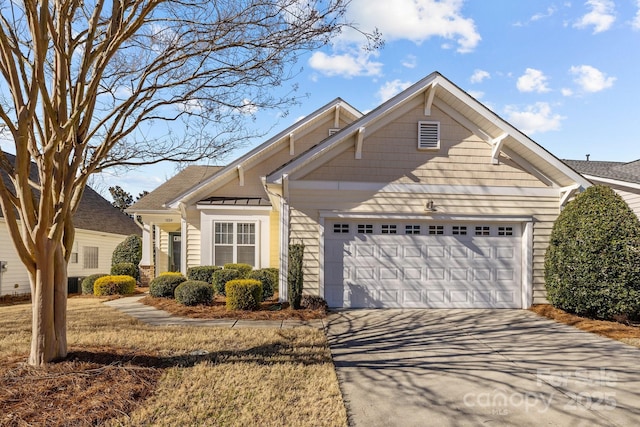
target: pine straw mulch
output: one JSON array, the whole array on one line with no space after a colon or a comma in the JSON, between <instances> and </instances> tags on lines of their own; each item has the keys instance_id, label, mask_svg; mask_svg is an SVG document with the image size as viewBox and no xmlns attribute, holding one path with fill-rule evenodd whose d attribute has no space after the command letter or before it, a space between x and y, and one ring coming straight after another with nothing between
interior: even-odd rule
<instances>
[{"instance_id":1,"label":"pine straw mulch","mask_svg":"<svg viewBox=\"0 0 640 427\"><path fill-rule=\"evenodd\" d=\"M293 319L305 321L325 318L327 314L326 310L320 309L315 310L307 309L294 310L290 308L288 303L280 303L275 299L265 301L261 303L259 309L254 311L246 311L238 310L230 311L226 309L226 305L225 298L217 295L211 305L185 306L172 299L166 298L157 298L147 295L140 302L168 312L177 316L184 317L204 319L232 319L255 320L286 320Z\"/></svg>"},{"instance_id":2,"label":"pine straw mulch","mask_svg":"<svg viewBox=\"0 0 640 427\"><path fill-rule=\"evenodd\" d=\"M613 321L598 320L581 317L556 308L549 304L541 304L537 305L533 305L530 310L540 315L564 324L570 325L582 330L600 335L617 340L620 340L636 346L640 343L640 327L636 324L624 323Z\"/></svg>"},{"instance_id":3,"label":"pine straw mulch","mask_svg":"<svg viewBox=\"0 0 640 427\"><path fill-rule=\"evenodd\" d=\"M131 412L153 393L165 365L160 358L147 354L134 352L130 350L101 347L72 347L67 358L63 361L48 364L39 368L32 367L26 364L26 355L13 357L0 362L0 426L87 426L102 425L109 420Z\"/></svg>"}]
</instances>

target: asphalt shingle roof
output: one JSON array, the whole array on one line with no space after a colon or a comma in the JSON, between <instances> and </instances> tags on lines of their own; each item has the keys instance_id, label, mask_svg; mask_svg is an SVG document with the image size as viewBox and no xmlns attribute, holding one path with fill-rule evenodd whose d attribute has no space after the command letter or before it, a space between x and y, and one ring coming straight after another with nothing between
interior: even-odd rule
<instances>
[{"instance_id":1,"label":"asphalt shingle roof","mask_svg":"<svg viewBox=\"0 0 640 427\"><path fill-rule=\"evenodd\" d=\"M157 211L168 210L164 205L179 195L209 178L222 169L223 167L219 166L191 165L186 168L148 194L143 197L126 210L130 212Z\"/></svg>"},{"instance_id":2,"label":"asphalt shingle roof","mask_svg":"<svg viewBox=\"0 0 640 427\"><path fill-rule=\"evenodd\" d=\"M564 160L564 162L578 172L584 175L589 175L597 177L640 184L640 160L636 160L631 162L593 161L579 160Z\"/></svg>"}]
</instances>

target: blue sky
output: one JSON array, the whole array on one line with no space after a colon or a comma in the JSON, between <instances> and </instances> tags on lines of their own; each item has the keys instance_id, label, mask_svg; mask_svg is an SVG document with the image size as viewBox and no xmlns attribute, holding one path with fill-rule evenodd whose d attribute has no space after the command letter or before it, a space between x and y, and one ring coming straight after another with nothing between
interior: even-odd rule
<instances>
[{"instance_id":1,"label":"blue sky","mask_svg":"<svg viewBox=\"0 0 640 427\"><path fill-rule=\"evenodd\" d=\"M640 0L521 1L507 0L352 0L348 18L366 31L378 27L387 43L381 50L370 53L361 50L361 38L346 32L323 50L310 53L300 59L301 73L295 78L300 94L308 94L301 105L292 107L288 115L281 118L271 111L258 111L255 122L258 127L275 133L338 96L363 112L369 111L403 89L434 71L438 71L560 158L583 159L589 153L592 160L630 161L640 158L640 144L634 126L640 119ZM107 186L117 184L133 194L153 189L176 172L172 166L161 165L131 171L127 174L109 177ZM258 144L260 140L234 153L238 155ZM214 159L211 163L223 164L232 159Z\"/></svg>"}]
</instances>

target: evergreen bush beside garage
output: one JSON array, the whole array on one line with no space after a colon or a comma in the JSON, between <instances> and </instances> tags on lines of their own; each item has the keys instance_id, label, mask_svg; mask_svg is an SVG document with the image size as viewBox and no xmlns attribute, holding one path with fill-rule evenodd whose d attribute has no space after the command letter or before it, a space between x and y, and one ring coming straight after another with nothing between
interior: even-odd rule
<instances>
[{"instance_id":1,"label":"evergreen bush beside garage","mask_svg":"<svg viewBox=\"0 0 640 427\"><path fill-rule=\"evenodd\" d=\"M622 317L637 318L640 313L640 221L623 199L607 186L591 186L566 205L554 224L545 259L545 277L548 301L554 306L575 314L600 319L612 319Z\"/></svg>"}]
</instances>

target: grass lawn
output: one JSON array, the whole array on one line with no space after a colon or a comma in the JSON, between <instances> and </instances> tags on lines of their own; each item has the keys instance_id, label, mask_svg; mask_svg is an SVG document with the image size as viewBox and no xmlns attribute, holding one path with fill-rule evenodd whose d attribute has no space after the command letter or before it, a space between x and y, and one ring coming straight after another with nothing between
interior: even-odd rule
<instances>
[{"instance_id":1,"label":"grass lawn","mask_svg":"<svg viewBox=\"0 0 640 427\"><path fill-rule=\"evenodd\" d=\"M30 343L30 304L0 306L0 425L148 425L283 426L346 426L346 414L325 336L321 330L309 328L283 329L240 329L193 327L152 327L132 319L92 298L71 298L68 302L68 328L69 358L38 370L25 365Z\"/></svg>"}]
</instances>

